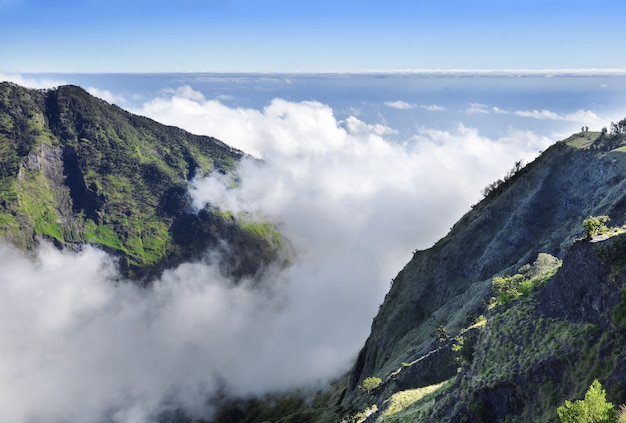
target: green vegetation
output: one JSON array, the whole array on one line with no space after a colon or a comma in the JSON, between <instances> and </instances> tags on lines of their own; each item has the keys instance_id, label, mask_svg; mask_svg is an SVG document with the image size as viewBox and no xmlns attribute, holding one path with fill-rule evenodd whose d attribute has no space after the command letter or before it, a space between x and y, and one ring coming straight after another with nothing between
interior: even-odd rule
<instances>
[{"instance_id":1,"label":"green vegetation","mask_svg":"<svg viewBox=\"0 0 626 423\"><path fill-rule=\"evenodd\" d=\"M251 234L267 241L277 251L287 251L287 243L285 239L272 223L266 222L256 222L248 219L244 216L240 215L238 219L240 225L243 230Z\"/></svg>"},{"instance_id":2,"label":"green vegetation","mask_svg":"<svg viewBox=\"0 0 626 423\"><path fill-rule=\"evenodd\" d=\"M621 301L612 311L611 316L613 322L617 328L621 329L626 330L626 288L622 288Z\"/></svg>"},{"instance_id":3,"label":"green vegetation","mask_svg":"<svg viewBox=\"0 0 626 423\"><path fill-rule=\"evenodd\" d=\"M585 395L584 400L579 400L572 402L566 400L564 404L557 409L558 415L562 423L611 423L615 421L615 413L613 403L606 401L606 392L602 387L598 380L594 380Z\"/></svg>"},{"instance_id":4,"label":"green vegetation","mask_svg":"<svg viewBox=\"0 0 626 423\"><path fill-rule=\"evenodd\" d=\"M477 339L475 337L471 337L467 339L463 335L459 335L455 337L455 343L451 346L452 350L457 354L456 358L459 363L463 365L469 365L472 363L475 351L476 343Z\"/></svg>"},{"instance_id":5,"label":"green vegetation","mask_svg":"<svg viewBox=\"0 0 626 423\"><path fill-rule=\"evenodd\" d=\"M528 264L521 267L517 274L509 276L497 276L492 279L492 289L497 298L497 303L502 304L507 304L521 297L526 296L537 289L543 286L558 270L562 263L560 260L546 253L540 253L535 261L532 265Z\"/></svg>"},{"instance_id":6,"label":"green vegetation","mask_svg":"<svg viewBox=\"0 0 626 423\"><path fill-rule=\"evenodd\" d=\"M435 394L450 386L451 381L445 381L438 384L397 392L392 395L385 403L385 407L381 415L382 421L390 423L414 423L426 421L429 416L429 413L435 402Z\"/></svg>"},{"instance_id":7,"label":"green vegetation","mask_svg":"<svg viewBox=\"0 0 626 423\"><path fill-rule=\"evenodd\" d=\"M59 210L63 205L66 193L55 191L42 171L36 170L23 170L16 184L17 198L17 202L22 219L28 219L27 224L30 224L34 235L42 235L47 236L60 242L64 242L63 230L60 225L62 218L61 214Z\"/></svg>"},{"instance_id":8,"label":"green vegetation","mask_svg":"<svg viewBox=\"0 0 626 423\"><path fill-rule=\"evenodd\" d=\"M617 276L626 268L626 234L623 234L620 229L619 233L611 231L611 235L616 234L610 238L607 242L602 243L596 250L596 252L599 258L611 266L613 274Z\"/></svg>"},{"instance_id":9,"label":"green vegetation","mask_svg":"<svg viewBox=\"0 0 626 423\"><path fill-rule=\"evenodd\" d=\"M511 184L517 176L519 176L521 172L525 166L522 160L515 162L514 167L505 175L503 179L499 179L490 184L483 189L482 193L484 197L488 197L499 194L505 190L507 186Z\"/></svg>"},{"instance_id":10,"label":"green vegetation","mask_svg":"<svg viewBox=\"0 0 626 423\"><path fill-rule=\"evenodd\" d=\"M604 224L610 220L609 216L604 215L602 216L591 216L583 221L583 227L585 230L588 238L592 238L594 236L609 233L609 228Z\"/></svg>"},{"instance_id":11,"label":"green vegetation","mask_svg":"<svg viewBox=\"0 0 626 423\"><path fill-rule=\"evenodd\" d=\"M244 219L234 221L228 216L189 213L190 199L187 193L187 184L196 174L216 171L224 173L233 172L243 154L210 137L193 135L180 129L159 124L149 119L133 115L94 97L74 85L51 90L29 90L10 83L0 83L0 238L22 248L33 248L40 238L52 240L59 246L84 242L99 245L117 255L122 269L130 276L145 275L177 260L195 258L208 248L217 246L221 240L238 242L237 249L246 248L249 252L239 259L231 257L228 267L237 267L239 276L254 274L263 263L268 263L287 243L271 224Z\"/></svg>"},{"instance_id":12,"label":"green vegetation","mask_svg":"<svg viewBox=\"0 0 626 423\"><path fill-rule=\"evenodd\" d=\"M565 140L563 142L572 147L579 149L587 149L591 147L601 136L601 132L591 132L586 130L578 133L574 134Z\"/></svg>"},{"instance_id":13,"label":"green vegetation","mask_svg":"<svg viewBox=\"0 0 626 423\"><path fill-rule=\"evenodd\" d=\"M364 379L360 386L359 387L360 390L368 394L370 394L382 384L382 382L381 378L377 377L369 377L365 379Z\"/></svg>"}]
</instances>

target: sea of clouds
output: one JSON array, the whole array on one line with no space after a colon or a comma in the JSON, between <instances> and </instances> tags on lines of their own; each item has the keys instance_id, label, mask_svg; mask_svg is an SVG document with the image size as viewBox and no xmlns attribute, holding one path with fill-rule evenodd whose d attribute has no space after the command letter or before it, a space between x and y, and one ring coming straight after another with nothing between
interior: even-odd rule
<instances>
[{"instance_id":1,"label":"sea of clouds","mask_svg":"<svg viewBox=\"0 0 626 423\"><path fill-rule=\"evenodd\" d=\"M389 142L394 129L383 124L365 122L354 116L339 120L330 106L316 101L292 102L276 98L263 109L231 108L216 99L208 99L187 85L149 100L133 111L199 134L211 135L264 161L245 159L237 171L241 183L234 185L227 176L214 174L197 177L188 189L198 210L208 203L274 223L289 241L295 257L292 266L268 270L260 286L226 280L211 260L181 264L144 288L122 279L111 256L91 246L78 253L60 251L44 243L33 258L3 244L0 251L0 420L16 422L98 422L142 423L152 421L164 410L180 408L193 417L211 413L207 400L218 392L246 396L321 383L347 372L368 335L371 321L393 278L417 249L428 248L448 231L449 227L480 199L481 188L506 173L518 159L529 161L555 140L546 136L513 128L497 139L484 137L478 129L458 123L453 131L427 129L426 124L403 142Z\"/></svg>"}]
</instances>

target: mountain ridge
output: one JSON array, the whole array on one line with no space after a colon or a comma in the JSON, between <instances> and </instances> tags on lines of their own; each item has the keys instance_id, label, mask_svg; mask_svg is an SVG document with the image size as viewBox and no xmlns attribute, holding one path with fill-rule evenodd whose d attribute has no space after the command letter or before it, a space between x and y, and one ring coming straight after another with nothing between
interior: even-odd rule
<instances>
[{"instance_id":1,"label":"mountain ridge","mask_svg":"<svg viewBox=\"0 0 626 423\"><path fill-rule=\"evenodd\" d=\"M0 223L0 237L23 249L32 249L39 239L46 239L61 247L76 248L85 243L93 244L118 256L121 269L127 276L145 280L182 261L201 258L210 247L222 254L221 269L236 278L252 277L270 263L285 259L269 239L259 235L255 222L242 216L228 215L210 207L195 213L187 190L190 182L198 173L233 173L237 163L246 155L214 138L191 134L181 129L160 124L150 119L132 114L96 98L77 86L64 86L48 90L32 90L6 82L0 84ZM221 239L243 247L241 257L219 248Z\"/></svg>"}]
</instances>

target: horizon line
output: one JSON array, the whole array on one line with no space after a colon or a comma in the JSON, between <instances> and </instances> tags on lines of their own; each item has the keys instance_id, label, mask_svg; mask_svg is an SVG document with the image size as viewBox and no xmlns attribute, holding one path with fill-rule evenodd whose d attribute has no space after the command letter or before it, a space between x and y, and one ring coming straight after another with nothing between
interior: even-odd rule
<instances>
[{"instance_id":1,"label":"horizon line","mask_svg":"<svg viewBox=\"0 0 626 423\"><path fill-rule=\"evenodd\" d=\"M35 75L169 75L174 74L197 75L293 75L297 76L310 75L406 75L437 75L498 76L626 76L626 68L556 68L534 69L518 69L452 68L448 69L440 68L431 69L425 68L405 69L370 69L346 71L335 70L317 71L307 71L303 70L287 71L177 71L125 71L83 72L63 72L59 71L49 72L8 72L0 71L0 76Z\"/></svg>"}]
</instances>

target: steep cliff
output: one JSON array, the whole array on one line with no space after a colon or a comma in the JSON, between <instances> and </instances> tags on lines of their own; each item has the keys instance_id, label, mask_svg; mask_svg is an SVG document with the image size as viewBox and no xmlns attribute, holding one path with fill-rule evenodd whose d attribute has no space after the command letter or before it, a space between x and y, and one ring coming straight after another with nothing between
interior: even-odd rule
<instances>
[{"instance_id":1,"label":"steep cliff","mask_svg":"<svg viewBox=\"0 0 626 423\"><path fill-rule=\"evenodd\" d=\"M583 233L581 223L588 215L610 215L615 225L623 224L626 210L626 156L619 140L607 140L596 133L583 133L557 143L507 181L505 185L476 205L453 227L449 234L428 250L414 252L414 257L397 276L372 326L371 333L359 356L351 376L349 392L354 392L363 379L372 376L386 377L403 362L409 362L429 351L437 327L444 326L452 334L456 333L481 312L481 307L491 288L491 279L498 274L514 273L520 266L533 261L541 251L561 258L569 246Z\"/></svg>"}]
</instances>

